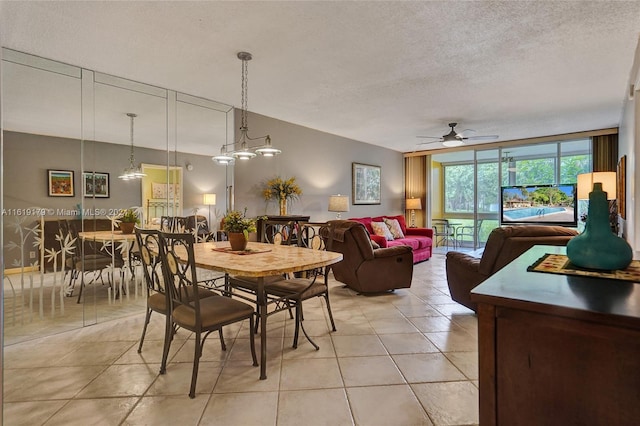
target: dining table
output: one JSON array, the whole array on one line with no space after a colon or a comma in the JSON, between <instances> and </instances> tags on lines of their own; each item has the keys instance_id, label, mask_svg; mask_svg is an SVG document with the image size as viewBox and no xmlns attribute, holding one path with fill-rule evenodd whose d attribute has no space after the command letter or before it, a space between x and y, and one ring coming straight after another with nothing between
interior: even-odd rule
<instances>
[{"instance_id":1,"label":"dining table","mask_svg":"<svg viewBox=\"0 0 640 426\"><path fill-rule=\"evenodd\" d=\"M260 352L260 380L266 379L267 330L267 297L265 293L264 282L265 277L305 271L329 266L342 260L343 255L332 251L318 250L303 247L252 242L248 242L246 249L239 252L231 251L229 242L207 242L194 244L194 254L196 267L221 272L226 274L253 277L257 278L257 303L259 307L260 337L261 348Z\"/></svg>"}]
</instances>

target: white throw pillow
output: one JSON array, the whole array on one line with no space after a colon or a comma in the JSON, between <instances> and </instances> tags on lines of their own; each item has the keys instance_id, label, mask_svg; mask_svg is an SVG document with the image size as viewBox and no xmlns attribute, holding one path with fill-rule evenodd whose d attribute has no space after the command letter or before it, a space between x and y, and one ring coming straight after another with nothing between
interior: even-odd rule
<instances>
[{"instance_id":1,"label":"white throw pillow","mask_svg":"<svg viewBox=\"0 0 640 426\"><path fill-rule=\"evenodd\" d=\"M375 235L382 236L388 241L390 241L394 240L394 238L390 231L388 226L383 222L371 222L371 225Z\"/></svg>"},{"instance_id":2,"label":"white throw pillow","mask_svg":"<svg viewBox=\"0 0 640 426\"><path fill-rule=\"evenodd\" d=\"M392 219L384 218L383 220L389 229L394 239L400 239L405 238L405 236L402 231L401 227L397 219Z\"/></svg>"}]
</instances>

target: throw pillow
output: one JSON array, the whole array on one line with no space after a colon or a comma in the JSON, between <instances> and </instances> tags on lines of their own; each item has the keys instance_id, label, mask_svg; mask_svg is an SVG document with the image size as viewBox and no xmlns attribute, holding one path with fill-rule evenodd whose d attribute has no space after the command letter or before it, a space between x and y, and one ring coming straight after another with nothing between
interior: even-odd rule
<instances>
[{"instance_id":1,"label":"throw pillow","mask_svg":"<svg viewBox=\"0 0 640 426\"><path fill-rule=\"evenodd\" d=\"M383 222L371 222L371 225L373 229L375 235L384 236L387 241L391 241L395 239L394 238L389 229L387 225Z\"/></svg>"},{"instance_id":2,"label":"throw pillow","mask_svg":"<svg viewBox=\"0 0 640 426\"><path fill-rule=\"evenodd\" d=\"M403 233L400 225L397 219L392 219L384 218L384 223L386 224L394 238L395 239L401 239L405 237Z\"/></svg>"}]
</instances>

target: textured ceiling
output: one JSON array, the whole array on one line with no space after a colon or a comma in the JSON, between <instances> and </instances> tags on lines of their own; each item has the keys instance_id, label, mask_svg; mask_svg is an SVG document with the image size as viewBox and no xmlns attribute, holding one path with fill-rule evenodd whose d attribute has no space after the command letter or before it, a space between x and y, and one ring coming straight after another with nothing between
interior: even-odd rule
<instances>
[{"instance_id":1,"label":"textured ceiling","mask_svg":"<svg viewBox=\"0 0 640 426\"><path fill-rule=\"evenodd\" d=\"M254 58L249 64L249 110L308 127L405 152L417 149L417 135L439 136L448 132L447 122L457 121L460 129L473 128L477 135L498 134L501 141L618 126L640 28L640 1L625 1L429 2L184 2L1 2L0 34L5 47L235 105L240 104L240 63L235 52L250 51Z\"/></svg>"}]
</instances>

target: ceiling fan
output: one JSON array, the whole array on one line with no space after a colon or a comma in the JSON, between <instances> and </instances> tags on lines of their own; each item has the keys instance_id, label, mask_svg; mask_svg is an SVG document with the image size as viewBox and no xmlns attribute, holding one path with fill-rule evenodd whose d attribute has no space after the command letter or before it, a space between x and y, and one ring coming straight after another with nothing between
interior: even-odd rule
<instances>
[{"instance_id":1,"label":"ceiling fan","mask_svg":"<svg viewBox=\"0 0 640 426\"><path fill-rule=\"evenodd\" d=\"M448 126L452 129L449 133L440 137L424 136L417 136L418 138L439 139L431 142L423 142L418 144L422 144L441 143L446 147L454 147L464 145L465 141L470 140L493 140L498 138L498 135L474 136L464 136L464 132L475 132L475 130L470 129L466 129L458 133L455 129L458 123L449 123Z\"/></svg>"}]
</instances>

